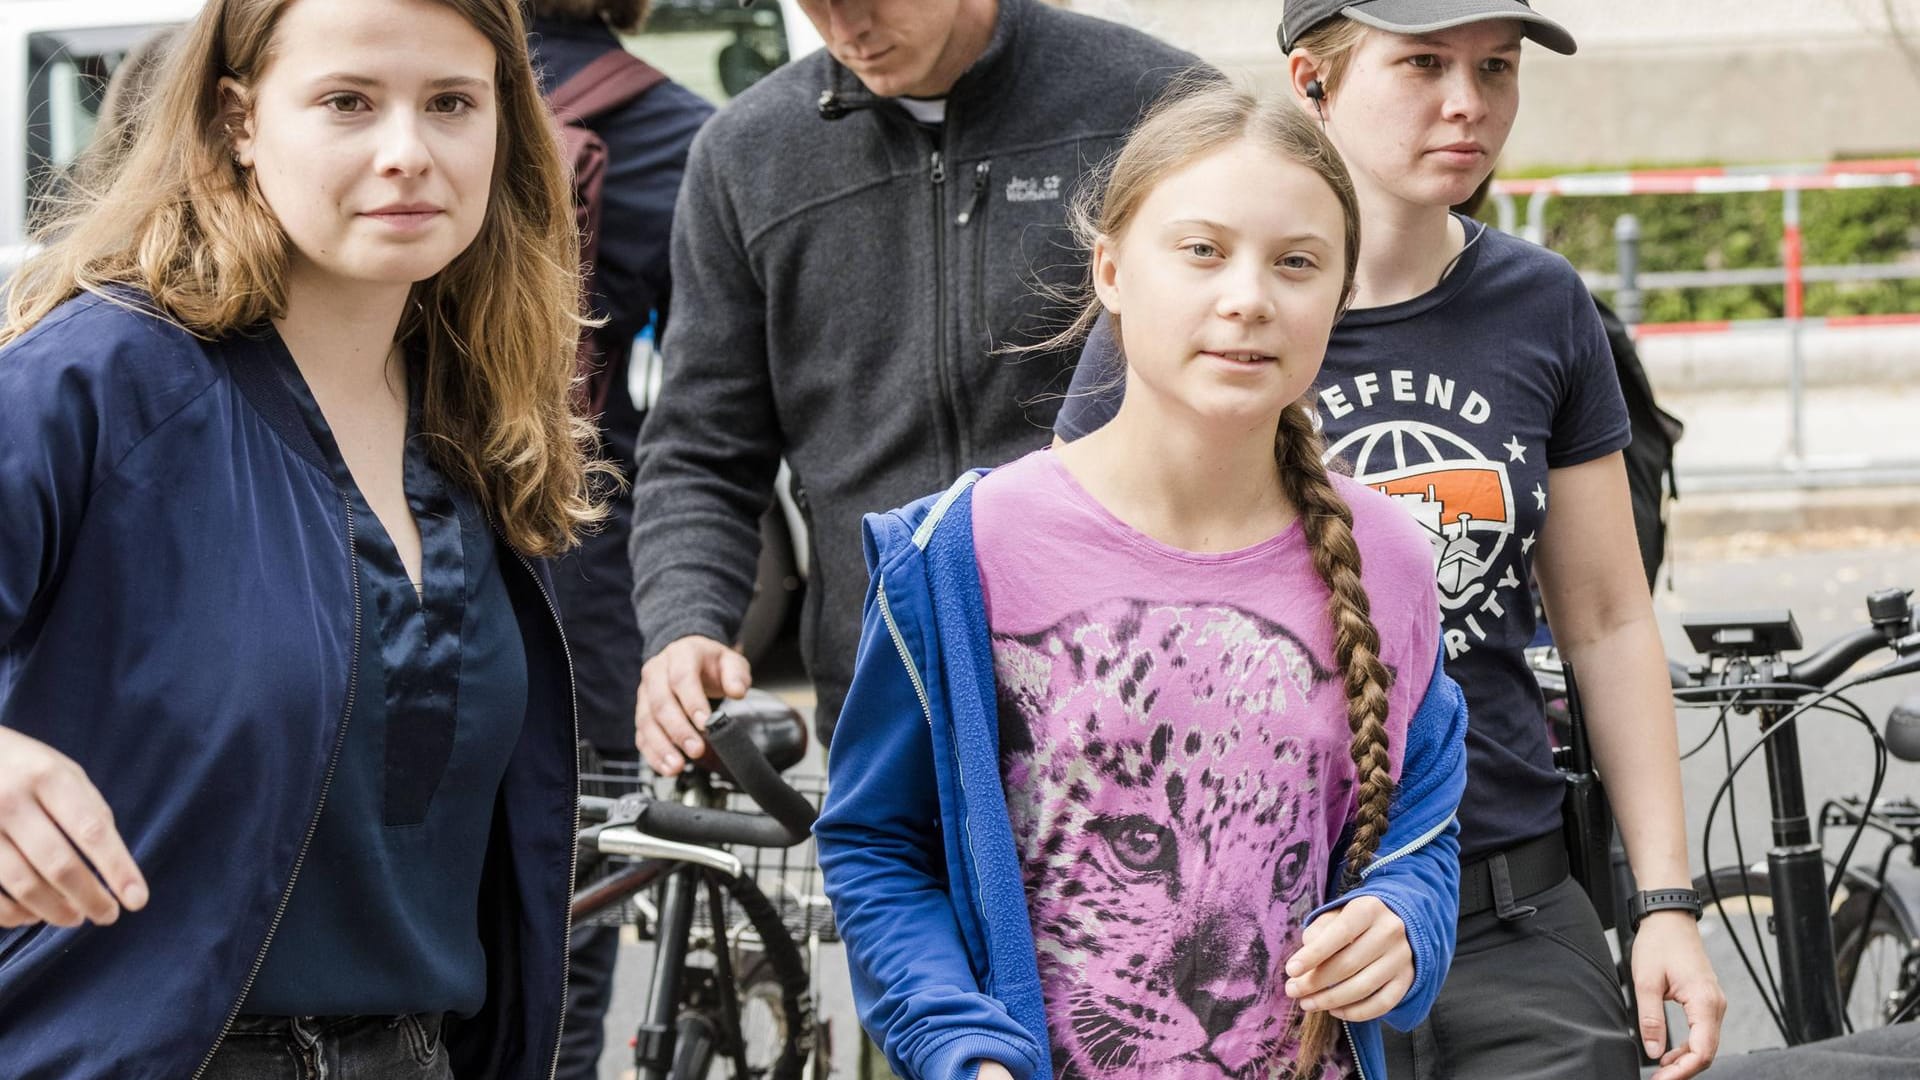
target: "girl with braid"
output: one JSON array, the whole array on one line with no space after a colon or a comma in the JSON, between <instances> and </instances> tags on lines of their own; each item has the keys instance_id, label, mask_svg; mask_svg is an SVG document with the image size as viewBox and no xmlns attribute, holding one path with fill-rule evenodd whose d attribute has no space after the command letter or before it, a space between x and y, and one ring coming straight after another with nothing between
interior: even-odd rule
<instances>
[{"instance_id":1,"label":"girl with braid","mask_svg":"<svg viewBox=\"0 0 1920 1080\"><path fill-rule=\"evenodd\" d=\"M1638 1080L1643 1055L1660 1066L1649 1080L1688 1080L1712 1064L1726 1004L1695 924L1700 908L1691 886L1675 720L1661 642L1637 546L1624 450L1633 436L1607 336L1588 290L1565 258L1450 211L1487 179L1520 112L1522 57L1576 49L1569 32L1519 0L1285 0L1278 29L1292 104L1334 143L1354 180L1366 239L1349 308L1332 332L1313 400L1331 461L1407 509L1429 537L1448 668L1469 699L1469 785L1460 805L1461 899L1455 965L1426 1023L1387 1040L1392 1075L1411 1079ZM1639 892L1616 917L1633 928L1629 1006L1597 912L1570 870L1561 812L1566 783L1555 769L1539 690L1523 653L1537 629L1529 582L1537 581L1561 654L1581 672L1593 749ZM1061 441L1093 436L1134 389L1113 377L1124 341L1095 326L1054 429ZM1668 1024L1667 1001L1685 1011L1685 1030Z\"/></svg>"},{"instance_id":2,"label":"girl with braid","mask_svg":"<svg viewBox=\"0 0 1920 1080\"><path fill-rule=\"evenodd\" d=\"M1177 89L1144 120L1074 217L1091 258L1089 299L1071 337L1107 313L1125 352L1126 403L1112 423L1078 443L1030 455L864 524L871 579L857 672L832 751L830 794L815 832L864 1023L903 1078L1384 1077L1381 1021L1406 1029L1423 1018L1450 965L1457 900L1456 806L1464 785L1464 701L1439 666L1439 610L1424 536L1391 499L1329 472L1305 401L1355 277L1360 221L1350 178L1322 133L1290 105L1209 80Z\"/></svg>"}]
</instances>

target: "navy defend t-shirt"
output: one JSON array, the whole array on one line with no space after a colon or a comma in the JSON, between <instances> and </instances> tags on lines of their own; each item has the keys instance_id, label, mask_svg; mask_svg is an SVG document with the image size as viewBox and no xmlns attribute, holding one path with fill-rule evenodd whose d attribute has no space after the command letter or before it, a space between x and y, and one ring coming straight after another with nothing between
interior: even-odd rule
<instances>
[{"instance_id":1,"label":"navy defend t-shirt","mask_svg":"<svg viewBox=\"0 0 1920 1080\"><path fill-rule=\"evenodd\" d=\"M1470 859L1558 829L1563 785L1552 765L1540 694L1522 654L1537 629L1529 588L1531 561L1549 507L1548 472L1617 452L1630 442L1630 426L1605 333L1588 290L1562 256L1463 218L1471 242L1450 274L1430 292L1403 303L1348 312L1334 329L1318 386L1318 410L1332 460L1342 461L1358 480L1394 498L1426 528L1436 564L1448 669L1465 691L1469 709L1469 784L1460 809L1462 858ZM1103 317L1088 341L1054 430L1062 439L1074 440L1111 420L1124 393L1113 337Z\"/></svg>"}]
</instances>

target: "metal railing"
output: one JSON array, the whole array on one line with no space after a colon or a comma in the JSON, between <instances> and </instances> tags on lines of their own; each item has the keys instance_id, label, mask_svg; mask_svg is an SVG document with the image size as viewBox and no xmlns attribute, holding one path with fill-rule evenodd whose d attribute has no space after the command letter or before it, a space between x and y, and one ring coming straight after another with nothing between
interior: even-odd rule
<instances>
[{"instance_id":1,"label":"metal railing","mask_svg":"<svg viewBox=\"0 0 1920 1080\"><path fill-rule=\"evenodd\" d=\"M1801 206L1803 191L1920 187L1920 159L1887 159L1798 166L1760 166L1643 171L1496 181L1490 193L1501 231L1515 232L1518 198L1526 198L1526 221L1518 234L1535 243L1545 243L1545 211L1551 199L1640 195L1713 195L1778 192L1782 201L1781 266L1765 268L1644 272L1640 269L1640 226L1634 214L1621 214L1614 223L1619 267L1615 273L1582 273L1583 278L1594 291L1614 291L1618 314L1639 336L1722 332L1741 330L1784 332L1788 337L1789 432L1779 468L1805 487L1865 481L1920 481L1920 460L1893 460L1830 466L1809 458L1806 435L1806 359L1804 334L1811 329L1920 324L1920 313L1808 318L1804 309L1807 283L1920 279L1920 263L1820 266L1805 266ZM1743 285L1782 285L1785 291L1783 318L1666 324L1642 324L1644 297L1648 290L1705 288Z\"/></svg>"}]
</instances>

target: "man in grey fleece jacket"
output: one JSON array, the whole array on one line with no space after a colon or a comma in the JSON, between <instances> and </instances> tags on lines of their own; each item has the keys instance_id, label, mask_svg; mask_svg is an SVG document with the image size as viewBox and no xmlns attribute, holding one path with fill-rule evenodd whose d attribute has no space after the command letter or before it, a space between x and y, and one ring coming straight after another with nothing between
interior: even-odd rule
<instances>
[{"instance_id":1,"label":"man in grey fleece jacket","mask_svg":"<svg viewBox=\"0 0 1920 1080\"><path fill-rule=\"evenodd\" d=\"M820 698L816 727L828 739L851 678L866 583L859 519L946 486L964 468L1002 463L1045 444L1077 351L1004 353L1060 329L1071 315L1035 288L1080 283L1085 261L1063 226L1068 200L1172 78L1198 61L1135 30L1030 0L800 0L829 46L771 73L707 123L692 148L672 232L675 319L663 344L664 385L640 437L631 545L636 613L646 655L636 713L637 743L655 770L669 775L700 750L708 697L744 694L751 674L731 643L752 593L762 514L784 455L813 543L800 645Z\"/></svg>"}]
</instances>

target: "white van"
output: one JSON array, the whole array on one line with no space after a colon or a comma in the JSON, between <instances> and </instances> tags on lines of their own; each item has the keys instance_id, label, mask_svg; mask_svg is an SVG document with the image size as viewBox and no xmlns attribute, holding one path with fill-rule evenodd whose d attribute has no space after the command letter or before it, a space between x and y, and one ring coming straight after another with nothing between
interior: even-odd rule
<instances>
[{"instance_id":1,"label":"white van","mask_svg":"<svg viewBox=\"0 0 1920 1080\"><path fill-rule=\"evenodd\" d=\"M200 0L0 0L0 97L0 279L10 271L23 253L30 204L45 193L51 176L70 163L91 138L108 78L126 53L155 30L187 20L202 6Z\"/></svg>"}]
</instances>

